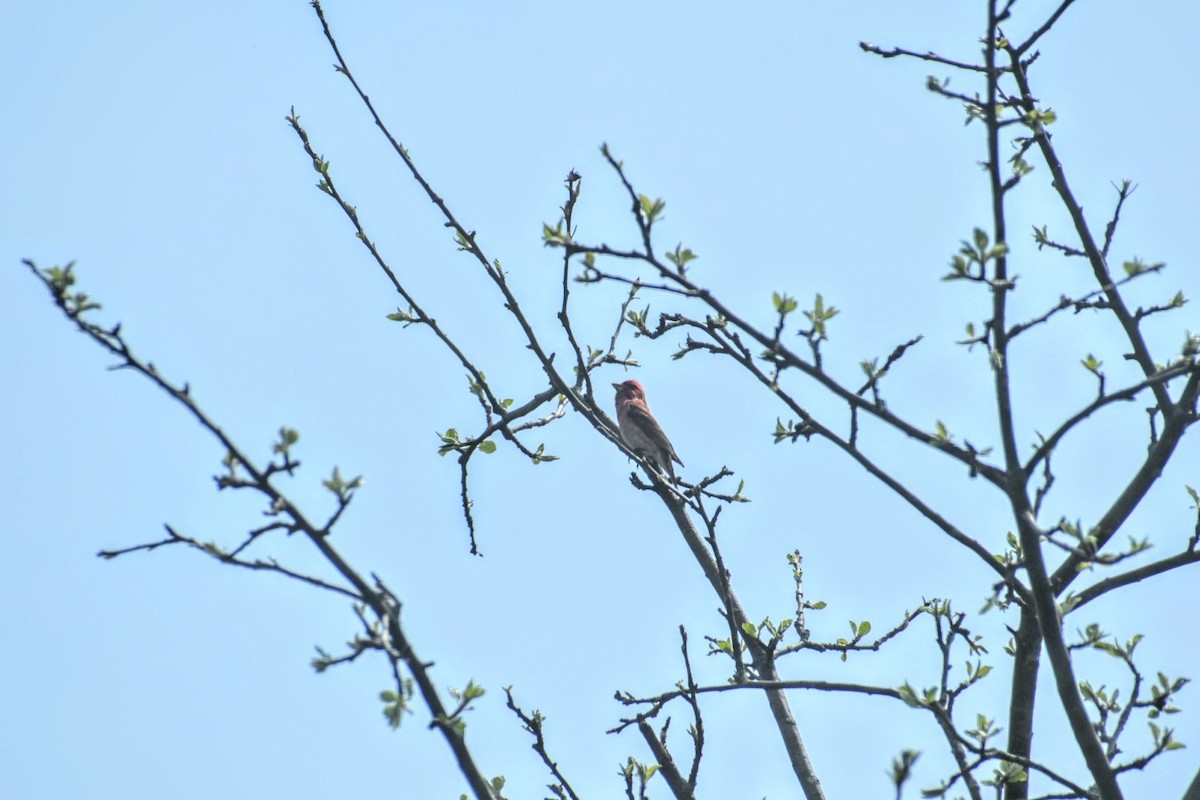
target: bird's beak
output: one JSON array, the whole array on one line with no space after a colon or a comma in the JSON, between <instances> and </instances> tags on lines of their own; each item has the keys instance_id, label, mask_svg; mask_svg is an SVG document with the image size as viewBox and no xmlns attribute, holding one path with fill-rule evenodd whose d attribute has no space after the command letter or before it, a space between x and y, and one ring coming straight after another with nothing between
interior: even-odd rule
<instances>
[{"instance_id":1,"label":"bird's beak","mask_svg":"<svg viewBox=\"0 0 1200 800\"><path fill-rule=\"evenodd\" d=\"M622 384L617 383L613 383L611 384L614 389L619 390L622 388Z\"/></svg>"}]
</instances>

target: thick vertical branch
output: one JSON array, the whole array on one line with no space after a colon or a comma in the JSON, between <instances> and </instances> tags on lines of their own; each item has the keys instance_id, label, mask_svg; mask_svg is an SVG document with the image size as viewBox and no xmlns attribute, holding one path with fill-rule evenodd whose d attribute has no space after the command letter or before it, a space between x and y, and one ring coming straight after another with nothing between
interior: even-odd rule
<instances>
[{"instance_id":1,"label":"thick vertical branch","mask_svg":"<svg viewBox=\"0 0 1200 800\"><path fill-rule=\"evenodd\" d=\"M801 785L806 800L824 800L825 796L819 779L814 769L785 693L782 688L764 688L770 708L793 769ZM687 513L686 506L677 499L665 485L659 485L657 490L671 511L675 522L713 589L722 600L739 630L748 619L731 588L725 587L718 565ZM780 682L773 658L756 639L747 638L747 643L752 651L755 667L763 681Z\"/></svg>"},{"instance_id":2,"label":"thick vertical branch","mask_svg":"<svg viewBox=\"0 0 1200 800\"><path fill-rule=\"evenodd\" d=\"M993 337L990 356L994 375L998 418L1006 469L1006 491L1011 498L1013 494L1023 492L1022 470L1017 448L1013 418L1007 347L1008 335L1005 322L1007 294L1011 287L1007 274L1007 253L999 252L994 260L994 272L990 282L993 304L991 326ZM988 173L992 202L993 241L999 244L1006 243L1006 225L1004 203L1004 189L1001 167L999 139L1000 131L1000 119L998 81L1001 75L996 65L996 40L999 35L996 2L992 0L989 4L989 16L984 48L987 81L985 107L984 111L987 124Z\"/></svg>"},{"instance_id":3,"label":"thick vertical branch","mask_svg":"<svg viewBox=\"0 0 1200 800\"><path fill-rule=\"evenodd\" d=\"M1192 781L1189 785L1182 799L1183 800L1200 800L1200 770L1198 770Z\"/></svg>"},{"instance_id":4,"label":"thick vertical branch","mask_svg":"<svg viewBox=\"0 0 1200 800\"><path fill-rule=\"evenodd\" d=\"M796 721L783 689L764 689L771 710L795 773L801 784L806 800L815 800L825 797L820 781L810 760ZM756 668L762 680L778 682L781 678L775 667L774 659L764 652L755 661Z\"/></svg>"},{"instance_id":5,"label":"thick vertical branch","mask_svg":"<svg viewBox=\"0 0 1200 800\"><path fill-rule=\"evenodd\" d=\"M1020 622L1014 636L1014 654L1010 698L1007 752L1028 760L1032 758L1033 723L1042 640L1035 610L1030 607L1021 607ZM1008 783L1005 788L1005 800L1026 800L1029 795L1028 782Z\"/></svg>"},{"instance_id":6,"label":"thick vertical branch","mask_svg":"<svg viewBox=\"0 0 1200 800\"><path fill-rule=\"evenodd\" d=\"M1058 694L1077 742L1103 799L1119 800L1121 794L1115 775L1092 726L1079 691L1064 638L1056 600L1041 549L1041 531L1036 523L1026 486L1026 478L1017 449L1009 376L1008 337L1005 315L1007 294L1012 287L1007 275L1007 253L1001 252L996 257L991 285L993 296L993 350L991 358L995 381L997 407L1007 478L1007 492L1018 530L1038 624L1054 674ZM1000 129L1000 94L998 84L1001 74L996 64L997 52L1002 40L997 0L990 0L988 8L988 22L984 45L987 83L985 105L987 128L988 172L991 189L994 236L997 243L1006 243L1004 193L999 145ZM1019 62L1014 61L1013 70L1021 69Z\"/></svg>"},{"instance_id":7,"label":"thick vertical branch","mask_svg":"<svg viewBox=\"0 0 1200 800\"><path fill-rule=\"evenodd\" d=\"M1041 547L1042 532L1037 525L1030 506L1020 510L1018 518L1019 533L1040 628L1054 676L1058 694L1074 736L1103 800L1121 800L1122 795L1114 773L1089 718L1087 710L1079 690L1064 637L1056 599L1051 586Z\"/></svg>"}]
</instances>

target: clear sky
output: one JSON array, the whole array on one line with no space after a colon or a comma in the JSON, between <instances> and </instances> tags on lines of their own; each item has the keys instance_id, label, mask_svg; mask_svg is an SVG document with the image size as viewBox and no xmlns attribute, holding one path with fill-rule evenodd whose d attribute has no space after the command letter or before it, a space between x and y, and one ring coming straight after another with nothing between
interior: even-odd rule
<instances>
[{"instance_id":1,"label":"clear sky","mask_svg":"<svg viewBox=\"0 0 1200 800\"><path fill-rule=\"evenodd\" d=\"M243 448L265 460L280 425L299 428L301 471L286 489L316 519L333 509L319 482L336 466L367 481L336 533L338 547L361 569L380 573L403 599L406 628L442 688L477 682L489 691L468 716L468 735L486 772L508 777L510 797L541 797L548 778L503 700L502 686L547 715L551 753L587 797L618 796L625 757L653 760L636 734L605 735L623 712L612 692L659 693L681 678L677 626L686 624L702 681L722 682L726 663L704 656L703 636L722 634L715 601L658 501L629 487L627 459L573 415L527 439L561 458L533 468L509 448L476 460L471 476L483 558L469 556L453 461L436 456L436 430L478 431L480 420L462 372L424 331L385 320L400 303L327 196L284 118L293 104L338 183L391 263L506 395L523 401L545 385L473 261L463 255L340 77L307 2L13 3L0 27L0 139L8 187L0 204L0 334L5 342L0 427L0 631L8 652L0 683L0 765L8 798L456 797L467 788L420 711L393 733L379 712L389 673L372 659L316 676L308 664L316 645L335 652L357 628L344 602L272 576L236 571L181 549L100 561L95 552L159 538L164 522L198 538L231 542L263 520L258 502L213 488L222 451L181 408L72 331L19 259L50 266L77 259L80 282L144 357L182 383ZM964 126L962 108L925 91L925 77L948 69L861 53L859 40L974 60L984 21L980 2L637 3L327 2L326 11L353 70L436 189L507 271L529 314L552 332L562 261L541 243L541 223L555 221L569 169L584 175L578 234L583 241L634 244L627 199L597 150L607 141L641 191L667 200L659 245L695 249L694 278L761 325L771 325L773 290L837 305L825 366L849 384L862 379L858 364L920 333L927 337L884 387L891 407L929 429L940 419L961 439L995 447L986 358L952 343L988 313L977 290L938 282L960 241L989 219L980 125ZM779 405L730 365L697 356L672 361L679 340L630 340L653 407L695 480L728 464L754 500L724 516L724 551L751 616L788 617L794 604L787 552L804 553L808 596L829 606L808 620L816 639L846 637L848 619L885 629L924 598L947 597L973 615L985 599L991 575L827 444L771 445ZM1109 216L1115 180L1135 180L1113 255L1169 264L1131 293L1137 305L1200 295L1195 246L1197 11L1193 5L1080 0L1043 43L1034 92L1058 114L1054 140L1093 224ZM888 797L887 764L904 746L925 750L910 795L942 778L948 764L930 720L891 701L794 693L791 699L829 797ZM1107 318L1083 315L1048 326L1016 353L1022 445L1094 397L1095 382L1078 360L1094 352L1117 387L1130 378L1119 336ZM705 707L710 740L700 788L704 797L787 799L798 794L761 698L718 696ZM1095 604L1067 632L1098 619L1122 641L1139 632L1146 675L1200 673L1193 569ZM1045 517L1094 522L1144 452L1143 400L1106 413L1064 449ZM869 450L996 552L1010 527L997 495L909 441L871 428ZM1081 265L1031 247L1032 224L1069 237L1041 165L1014 196L1015 316L1033 316L1088 283ZM923 622L881 656L803 658L784 666L788 676L926 686L937 680L930 628ZM1183 485L1200 486L1200 449L1191 437L1127 531L1153 540L1158 558L1181 549L1195 522ZM1171 724L1188 746L1129 779L1129 797L1178 797L1197 768L1196 690L1186 688ZM996 671L959 711L1003 717L1008 676L1003 617L975 621ZM623 291L608 285L576 289L577 333L595 346L607 345ZM1192 304L1147 326L1163 361L1200 322ZM1035 744L1052 749L1070 737L1045 680ZM300 539L275 539L258 550L301 568L320 569ZM791 388L832 425L845 416L816 386L796 381ZM1021 0L1009 34L1018 40L1056 4ZM1113 687L1127 684L1100 656L1080 657L1080 672ZM702 310L650 295L651 312ZM688 718L679 710L672 741L682 748ZM980 86L956 74L950 88L972 95ZM1147 740L1140 721L1125 750Z\"/></svg>"}]
</instances>

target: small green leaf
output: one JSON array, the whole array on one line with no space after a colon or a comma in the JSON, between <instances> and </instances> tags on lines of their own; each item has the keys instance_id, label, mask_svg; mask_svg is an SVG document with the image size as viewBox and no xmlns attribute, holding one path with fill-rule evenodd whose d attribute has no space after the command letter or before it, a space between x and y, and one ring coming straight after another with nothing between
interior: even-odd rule
<instances>
[{"instance_id":1,"label":"small green leaf","mask_svg":"<svg viewBox=\"0 0 1200 800\"><path fill-rule=\"evenodd\" d=\"M278 441L273 446L273 453L280 454L286 455L292 445L296 444L300 438L297 430L285 426L280 428Z\"/></svg>"},{"instance_id":2,"label":"small green leaf","mask_svg":"<svg viewBox=\"0 0 1200 800\"><path fill-rule=\"evenodd\" d=\"M570 235L564 230L562 221L561 220L553 227L547 224L543 223L543 241L545 246L552 247L563 246L571 241ZM462 238L461 233L455 238L459 244L461 249L469 249L468 243Z\"/></svg>"},{"instance_id":3,"label":"small green leaf","mask_svg":"<svg viewBox=\"0 0 1200 800\"><path fill-rule=\"evenodd\" d=\"M699 257L692 250L684 248L679 243L673 252L666 252L667 259L673 263L681 272L685 270L687 263Z\"/></svg>"},{"instance_id":4,"label":"small green leaf","mask_svg":"<svg viewBox=\"0 0 1200 800\"><path fill-rule=\"evenodd\" d=\"M963 279L969 277L969 262L961 255L956 254L952 258L950 264L951 272L941 277L945 281Z\"/></svg>"},{"instance_id":5,"label":"small green leaf","mask_svg":"<svg viewBox=\"0 0 1200 800\"><path fill-rule=\"evenodd\" d=\"M547 454L544 453L544 442L543 444L539 444L533 456L533 463L537 465L544 462L549 462L557 460L558 456Z\"/></svg>"},{"instance_id":6,"label":"small green leaf","mask_svg":"<svg viewBox=\"0 0 1200 800\"><path fill-rule=\"evenodd\" d=\"M453 428L449 428L444 434L437 434L441 440L443 444L438 450L439 455L443 456L455 450L461 444L457 430Z\"/></svg>"},{"instance_id":7,"label":"small green leaf","mask_svg":"<svg viewBox=\"0 0 1200 800\"><path fill-rule=\"evenodd\" d=\"M773 292L772 297L774 308L781 316L785 316L795 311L798 306L797 300L785 294L777 292Z\"/></svg>"},{"instance_id":8,"label":"small green leaf","mask_svg":"<svg viewBox=\"0 0 1200 800\"><path fill-rule=\"evenodd\" d=\"M648 225L652 224L658 219L665 207L665 202L660 198L652 200L647 195L639 195L639 202L642 213Z\"/></svg>"},{"instance_id":9,"label":"small green leaf","mask_svg":"<svg viewBox=\"0 0 1200 800\"><path fill-rule=\"evenodd\" d=\"M918 708L922 707L924 704L920 699L914 687L906 682L898 688L899 695L901 700L911 707Z\"/></svg>"},{"instance_id":10,"label":"small green leaf","mask_svg":"<svg viewBox=\"0 0 1200 800\"><path fill-rule=\"evenodd\" d=\"M986 249L989 239L987 233L980 228L974 228L973 238L977 252L982 253Z\"/></svg>"},{"instance_id":11,"label":"small green leaf","mask_svg":"<svg viewBox=\"0 0 1200 800\"><path fill-rule=\"evenodd\" d=\"M1165 264L1161 262L1153 264L1147 264L1139 258L1135 257L1133 260L1124 262L1123 267L1127 276L1132 277L1147 272L1160 270Z\"/></svg>"},{"instance_id":12,"label":"small green leaf","mask_svg":"<svg viewBox=\"0 0 1200 800\"><path fill-rule=\"evenodd\" d=\"M838 314L839 310L833 306L826 307L822 296L819 292L815 297L813 308L811 311L805 311L804 314L808 320L812 323L814 334L821 338L826 338L827 334L826 323Z\"/></svg>"}]
</instances>

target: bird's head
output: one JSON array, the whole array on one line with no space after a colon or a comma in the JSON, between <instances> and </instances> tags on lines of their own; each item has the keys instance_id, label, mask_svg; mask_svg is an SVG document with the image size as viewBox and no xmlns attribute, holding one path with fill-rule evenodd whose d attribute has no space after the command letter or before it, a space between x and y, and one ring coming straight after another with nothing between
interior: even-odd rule
<instances>
[{"instance_id":1,"label":"bird's head","mask_svg":"<svg viewBox=\"0 0 1200 800\"><path fill-rule=\"evenodd\" d=\"M645 394L644 389L639 381L631 379L620 383L613 383L612 386L616 391L618 400L625 399L645 399Z\"/></svg>"}]
</instances>

